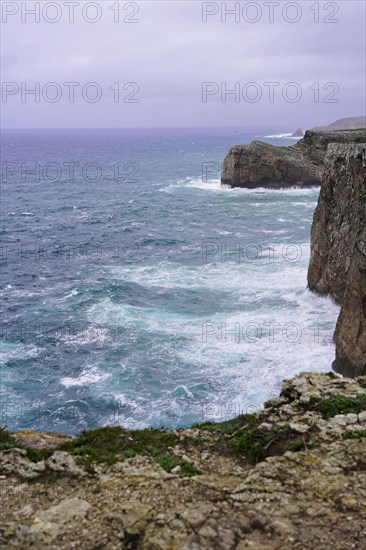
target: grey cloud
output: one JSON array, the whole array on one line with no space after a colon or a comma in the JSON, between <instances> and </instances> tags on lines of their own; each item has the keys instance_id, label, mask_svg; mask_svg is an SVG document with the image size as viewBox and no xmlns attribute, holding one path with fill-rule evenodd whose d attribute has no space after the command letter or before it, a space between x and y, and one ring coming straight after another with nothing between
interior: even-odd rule
<instances>
[{"instance_id":1,"label":"grey cloud","mask_svg":"<svg viewBox=\"0 0 366 550\"><path fill-rule=\"evenodd\" d=\"M239 111L253 124L276 123L280 120L297 121L326 117L361 114L364 109L365 85L365 5L362 1L340 1L339 24L314 24L308 2L300 2L304 16L297 24L290 24L280 19L271 24L264 21L252 24L221 23L219 18L211 18L206 25L201 22L201 1L161 2L140 2L139 24L114 24L107 16L94 26L79 20L73 24L62 22L52 25L46 23L32 24L12 20L3 25L2 50L3 81L34 82L97 81L106 89L115 82L137 82L140 86L140 105L123 105L124 117L115 116L121 112L121 105L115 105L109 95L97 104L76 103L71 105L61 101L56 105L27 103L19 105L18 97L3 106L4 126L60 126L85 125L96 126L135 125L139 126L210 125L236 125ZM201 86L204 81L235 83L278 81L282 83L297 81L305 90L315 82L338 82L342 93L338 105L316 105L308 97L295 105L285 103L244 105L222 104L218 95L207 105L201 104Z\"/></svg>"}]
</instances>

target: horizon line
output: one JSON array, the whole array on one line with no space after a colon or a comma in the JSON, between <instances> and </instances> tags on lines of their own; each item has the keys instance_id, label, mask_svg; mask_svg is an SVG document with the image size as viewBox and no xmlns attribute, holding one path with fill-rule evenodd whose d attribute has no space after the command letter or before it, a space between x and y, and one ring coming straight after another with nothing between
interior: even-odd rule
<instances>
[{"instance_id":1,"label":"horizon line","mask_svg":"<svg viewBox=\"0 0 366 550\"><path fill-rule=\"evenodd\" d=\"M12 127L0 128L0 131L19 130L161 130L184 129L230 129L253 128L286 127L291 125L289 124L249 124L251 125L235 126L144 126L108 127ZM290 127L301 127L301 124L295 124Z\"/></svg>"}]
</instances>

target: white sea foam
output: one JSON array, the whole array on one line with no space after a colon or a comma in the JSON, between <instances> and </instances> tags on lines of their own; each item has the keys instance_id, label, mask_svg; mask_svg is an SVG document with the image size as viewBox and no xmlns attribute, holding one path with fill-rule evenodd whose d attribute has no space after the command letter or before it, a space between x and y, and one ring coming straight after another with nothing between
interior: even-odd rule
<instances>
[{"instance_id":1,"label":"white sea foam","mask_svg":"<svg viewBox=\"0 0 366 550\"><path fill-rule=\"evenodd\" d=\"M67 326L65 330L60 329L59 333L57 333L60 341L67 345L76 347L83 346L88 346L91 344L96 344L101 345L106 344L107 346L111 339L108 329L99 326L94 324L94 325L89 326L83 330L78 331L74 330L67 331ZM71 322L71 329L78 328L77 322L74 328Z\"/></svg>"},{"instance_id":2,"label":"white sea foam","mask_svg":"<svg viewBox=\"0 0 366 550\"><path fill-rule=\"evenodd\" d=\"M54 230L85 236L87 222L107 223L89 238L122 236L143 243L135 261L110 265L77 263L69 268L61 262L33 265L31 270L45 277L31 278L28 272L22 286L13 282L2 290L8 303L15 302L15 307L6 312L6 322L28 319L37 310L42 327L48 319L51 326L46 338L35 346L7 342L1 351L1 358L9 363L1 367L8 397L32 403L41 399L50 416L36 421L49 429L53 422L71 431L97 424L118 424L133 428L163 424L170 427L207 419L220 420L258 409L265 400L277 392L280 381L302 370L329 370L335 352L331 337L338 309L330 300L317 298L305 289L309 242L300 242L301 257L294 262L283 257L284 247L292 241L305 241L311 213L317 202L319 188L252 189L223 187L217 171L205 180L197 167L208 155L205 149L189 152L185 146L179 145L182 156L178 172L168 168L168 178L162 175L170 159L153 156L149 181L124 193L123 198L102 196L96 211L85 192L65 196L60 213L51 205L46 218L37 222L33 235L57 235ZM262 255L253 262L248 257L240 263L221 257L221 244L226 242L229 252L235 240L246 244L250 238L264 240ZM19 213L23 224L33 216L39 217L33 202L24 203ZM209 249L207 258L202 257L202 242L218 242L214 255ZM52 327L65 317L70 323L70 331L61 328L53 334ZM268 245L274 241L283 241L272 252ZM299 326L301 333L294 341L295 324ZM70 407L75 408L75 419L70 421ZM272 138L290 138L289 134L276 134ZM195 161L188 167L189 154ZM189 177L181 178L182 169Z\"/></svg>"},{"instance_id":3,"label":"white sea foam","mask_svg":"<svg viewBox=\"0 0 366 550\"><path fill-rule=\"evenodd\" d=\"M115 280L129 280L144 286L152 287L198 289L231 290L241 295L247 293L251 295L262 289L266 292L274 288L284 289L286 285L298 287L298 277L304 278L304 267L309 256L309 243L294 244L286 243L268 249L268 244L262 246L262 256L253 259L247 258L240 262L230 261L220 261L222 257L221 249L207 249L207 261L217 261L213 263L205 263L205 251L199 250L202 254L202 264L194 266L177 264L173 262L165 261L142 266L136 265L119 266L110 268L111 277ZM246 285L245 281L250 279L250 286ZM306 280L303 285L306 287Z\"/></svg>"},{"instance_id":4,"label":"white sea foam","mask_svg":"<svg viewBox=\"0 0 366 550\"><path fill-rule=\"evenodd\" d=\"M87 315L91 322L106 325L133 323L137 325L139 334L149 338L151 349L164 361L169 359L169 371L159 367L159 393L153 398L154 408L148 407L148 395L143 391L129 396L131 402L121 420L125 426L138 427L156 422L156 408L163 410L161 421L183 423L202 414L202 419L225 419L237 414L258 409L265 400L275 395L282 380L304 370L328 371L334 356L333 332L339 309L330 299L321 299L306 289L306 271L309 258L309 243L301 243L302 254L298 263L281 262L280 250L274 258L278 261L264 267L258 264L214 263L195 266L181 265L166 261L146 266L133 265L110 268L114 279L130 280L147 288L174 289L196 289L229 292L231 305L235 300L237 308L217 310L208 315L201 310L187 312L161 307L139 307L124 303L117 303L107 298L89 308ZM113 382L118 379L119 373L114 373L105 383L113 393ZM156 342L156 335L161 335L163 344ZM134 371L133 378L143 375ZM165 376L167 389L163 391ZM170 389L172 379L177 382Z\"/></svg>"},{"instance_id":5,"label":"white sea foam","mask_svg":"<svg viewBox=\"0 0 366 550\"><path fill-rule=\"evenodd\" d=\"M53 300L55 303L60 302L65 302L70 299L78 295L78 290L74 288L75 289L72 289L68 292L61 296L57 296L53 298Z\"/></svg>"},{"instance_id":6,"label":"white sea foam","mask_svg":"<svg viewBox=\"0 0 366 550\"><path fill-rule=\"evenodd\" d=\"M277 139L281 139L282 138L298 140L302 138L302 136L298 137L299 136L293 136L292 133L277 133L279 134L266 135L265 138Z\"/></svg>"},{"instance_id":7,"label":"white sea foam","mask_svg":"<svg viewBox=\"0 0 366 550\"><path fill-rule=\"evenodd\" d=\"M70 377L64 377L59 382L67 388L73 386L88 386L92 384L98 383L103 381L110 377L110 373L103 372L94 365L86 365L80 375L74 378Z\"/></svg>"},{"instance_id":8,"label":"white sea foam","mask_svg":"<svg viewBox=\"0 0 366 550\"><path fill-rule=\"evenodd\" d=\"M317 197L319 193L319 188L315 187L305 188L296 187L296 186L277 189L258 187L252 189L239 187L231 188L227 185L222 185L220 178L212 178L204 181L202 177L188 177L163 187L159 188L159 192L170 193L170 194L180 189L189 188L216 193L227 194L229 198L234 194L247 194L255 196L260 195L272 195L279 198L286 197L290 194L292 196L306 196L314 194ZM261 204L262 207L266 205Z\"/></svg>"},{"instance_id":9,"label":"white sea foam","mask_svg":"<svg viewBox=\"0 0 366 550\"><path fill-rule=\"evenodd\" d=\"M24 344L19 342L16 343L0 341L0 362L5 363L8 361L12 360L36 357L40 352L39 348L33 345Z\"/></svg>"}]
</instances>

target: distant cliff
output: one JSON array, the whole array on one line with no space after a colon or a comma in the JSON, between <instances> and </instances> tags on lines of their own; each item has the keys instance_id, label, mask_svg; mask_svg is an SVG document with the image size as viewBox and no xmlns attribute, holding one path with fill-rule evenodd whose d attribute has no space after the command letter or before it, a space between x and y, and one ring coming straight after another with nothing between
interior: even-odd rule
<instances>
[{"instance_id":1,"label":"distant cliff","mask_svg":"<svg viewBox=\"0 0 366 550\"><path fill-rule=\"evenodd\" d=\"M239 187L254 188L258 187L279 188L294 186L309 186L320 185L323 172L324 157L329 143L366 142L366 129L358 129L354 130L346 130L306 131L305 136L294 145L287 147L280 147L254 140L250 145L236 145L230 149L224 161L221 182L232 187Z\"/></svg>"},{"instance_id":2,"label":"distant cliff","mask_svg":"<svg viewBox=\"0 0 366 550\"><path fill-rule=\"evenodd\" d=\"M327 126L321 126L312 128L312 130L334 130L347 129L366 128L366 116L359 116L357 117L350 117L339 119Z\"/></svg>"},{"instance_id":3,"label":"distant cliff","mask_svg":"<svg viewBox=\"0 0 366 550\"><path fill-rule=\"evenodd\" d=\"M333 144L329 145L325 159L322 185L318 205L315 211L311 235L311 255L308 273L308 287L322 295L331 295L335 301L341 305L341 310L334 336L336 347L336 358L332 366L336 371L348 376L356 376L366 374L366 143L364 144Z\"/></svg>"}]
</instances>

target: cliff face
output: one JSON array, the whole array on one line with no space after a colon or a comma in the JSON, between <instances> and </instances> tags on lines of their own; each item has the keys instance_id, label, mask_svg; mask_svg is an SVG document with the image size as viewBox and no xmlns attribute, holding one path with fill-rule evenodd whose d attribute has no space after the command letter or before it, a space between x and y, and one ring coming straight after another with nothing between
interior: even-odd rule
<instances>
[{"instance_id":1,"label":"cliff face","mask_svg":"<svg viewBox=\"0 0 366 550\"><path fill-rule=\"evenodd\" d=\"M295 145L287 147L279 147L256 141L248 145L237 145L232 147L224 160L221 180L222 184L238 187L254 188L259 187L280 188L294 186L309 186L320 185L323 172L324 158L328 144L333 142L342 143L357 141L366 141L366 129L359 130L321 131L306 131L304 138L298 141Z\"/></svg>"},{"instance_id":2,"label":"cliff face","mask_svg":"<svg viewBox=\"0 0 366 550\"><path fill-rule=\"evenodd\" d=\"M336 371L348 376L357 376L366 373L366 144L331 144L328 148L324 165L324 173L318 205L315 211L311 236L311 255L308 273L308 284L310 289L324 295L331 295L335 301L341 305L341 310L334 336L336 347L336 359L332 365Z\"/></svg>"}]
</instances>

